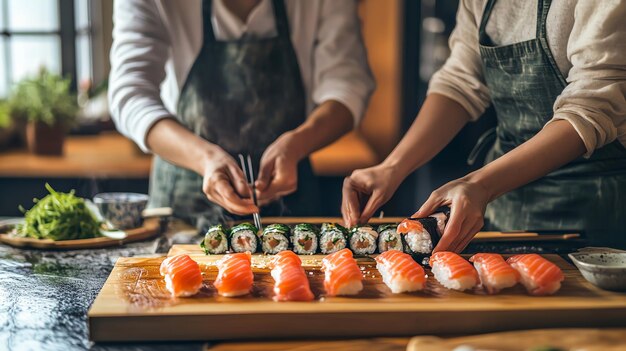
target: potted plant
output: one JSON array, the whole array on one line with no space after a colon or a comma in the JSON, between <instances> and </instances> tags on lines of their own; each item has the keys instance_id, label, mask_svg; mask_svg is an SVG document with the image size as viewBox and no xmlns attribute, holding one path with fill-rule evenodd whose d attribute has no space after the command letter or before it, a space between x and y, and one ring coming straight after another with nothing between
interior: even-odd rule
<instances>
[{"instance_id":1,"label":"potted plant","mask_svg":"<svg viewBox=\"0 0 626 351\"><path fill-rule=\"evenodd\" d=\"M70 91L70 80L42 69L36 77L25 79L16 84L9 102L10 113L13 118L26 120L26 140L30 152L43 155L61 155L63 151L63 145L66 133L76 120L78 108L76 98Z\"/></svg>"},{"instance_id":2,"label":"potted plant","mask_svg":"<svg viewBox=\"0 0 626 351\"><path fill-rule=\"evenodd\" d=\"M10 109L9 104L5 101L0 101L0 149L4 148L11 143L15 133L15 129L11 117Z\"/></svg>"}]
</instances>

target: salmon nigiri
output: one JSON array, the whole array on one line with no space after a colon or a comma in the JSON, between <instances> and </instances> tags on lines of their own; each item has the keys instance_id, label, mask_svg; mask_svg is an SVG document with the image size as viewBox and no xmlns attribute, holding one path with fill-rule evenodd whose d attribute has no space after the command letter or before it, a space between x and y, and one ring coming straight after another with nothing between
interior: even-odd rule
<instances>
[{"instance_id":1,"label":"salmon nigiri","mask_svg":"<svg viewBox=\"0 0 626 351\"><path fill-rule=\"evenodd\" d=\"M519 280L519 273L508 264L505 261L501 255L496 253L479 253L472 256L468 261L473 262L480 279L482 285L490 295L498 292L502 289L511 287L517 284Z\"/></svg>"},{"instance_id":2,"label":"salmon nigiri","mask_svg":"<svg viewBox=\"0 0 626 351\"><path fill-rule=\"evenodd\" d=\"M274 292L275 294L274 301L309 301L314 299L314 296L310 289L309 283L304 270L301 265L302 263L299 257L293 251L282 251L275 255L270 263L271 275L275 279Z\"/></svg>"},{"instance_id":3,"label":"salmon nigiri","mask_svg":"<svg viewBox=\"0 0 626 351\"><path fill-rule=\"evenodd\" d=\"M354 295L359 293L363 288L362 281L363 277L359 268L350 250L346 248L326 256L323 260L323 264L322 269L325 273L324 287L328 296L347 295Z\"/></svg>"},{"instance_id":4,"label":"salmon nigiri","mask_svg":"<svg viewBox=\"0 0 626 351\"><path fill-rule=\"evenodd\" d=\"M461 291L472 288L479 284L479 279L478 274L472 265L458 254L451 252L444 251L433 254L430 259L430 265L435 278L440 283L447 288Z\"/></svg>"},{"instance_id":5,"label":"salmon nigiri","mask_svg":"<svg viewBox=\"0 0 626 351\"><path fill-rule=\"evenodd\" d=\"M384 283L391 289L393 293L411 292L423 289L426 278L424 270L418 263L413 260L411 256L400 251L396 250L389 250L377 256L375 259L377 263L377 270L381 273Z\"/></svg>"},{"instance_id":6,"label":"salmon nigiri","mask_svg":"<svg viewBox=\"0 0 626 351\"><path fill-rule=\"evenodd\" d=\"M202 286L202 278L201 271L198 264L187 255L183 254L181 255L173 256L165 259L161 264L160 269L160 274L164 277L166 284L166 289L175 296L190 296L196 294Z\"/></svg>"},{"instance_id":7,"label":"salmon nigiri","mask_svg":"<svg viewBox=\"0 0 626 351\"><path fill-rule=\"evenodd\" d=\"M564 279L563 273L558 266L537 254L522 254L510 257L506 262L510 264L513 268L519 272L521 278L521 282L530 294L535 295L549 295L554 293L560 289L561 283Z\"/></svg>"},{"instance_id":8,"label":"salmon nigiri","mask_svg":"<svg viewBox=\"0 0 626 351\"><path fill-rule=\"evenodd\" d=\"M246 252L244 253L237 253L225 255L223 258L216 262L219 272L214 284L218 291L218 294L222 296L229 297L239 296L248 294L251 290L254 278L251 266L251 252Z\"/></svg>"}]
</instances>

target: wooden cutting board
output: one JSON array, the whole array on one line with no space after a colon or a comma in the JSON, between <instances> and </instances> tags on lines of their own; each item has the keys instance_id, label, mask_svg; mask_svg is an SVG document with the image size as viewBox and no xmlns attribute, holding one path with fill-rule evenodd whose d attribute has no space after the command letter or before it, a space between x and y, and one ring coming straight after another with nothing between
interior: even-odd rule
<instances>
[{"instance_id":1,"label":"wooden cutting board","mask_svg":"<svg viewBox=\"0 0 626 351\"><path fill-rule=\"evenodd\" d=\"M262 268L269 258L263 255L253 255L255 286L251 295L239 298L225 298L217 296L212 283L218 273L214 263L221 255L192 255L193 259L200 263L205 280L204 285L199 294L190 298L170 298L158 268L164 258L120 258L88 313L90 338L95 341L200 340L220 340L345 337L355 337L469 334L533 328L626 326L626 294L603 291L586 282L575 268L556 255L544 256L563 268L566 278L562 288L555 296L539 297L528 296L520 285L494 296L487 296L479 289L464 293L445 289L430 276L425 291L416 293L393 295L382 282L371 258L358 259L365 276L363 292L356 297L323 297L323 274L318 270L322 255L302 256L313 292L321 298L313 302L276 303L271 300L273 281L267 269ZM171 254L185 252L185 248L174 245Z\"/></svg>"}]
</instances>

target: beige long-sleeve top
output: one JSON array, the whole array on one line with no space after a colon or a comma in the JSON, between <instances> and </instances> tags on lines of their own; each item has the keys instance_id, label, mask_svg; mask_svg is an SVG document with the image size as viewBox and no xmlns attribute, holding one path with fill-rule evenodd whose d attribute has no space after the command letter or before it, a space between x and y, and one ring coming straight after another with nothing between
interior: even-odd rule
<instances>
[{"instance_id":1,"label":"beige long-sleeve top","mask_svg":"<svg viewBox=\"0 0 626 351\"><path fill-rule=\"evenodd\" d=\"M554 116L548 123L557 120L565 120L571 123L584 142L587 150L585 156L589 157L595 150L616 140L626 147L626 0L553 0L548 15L546 25L548 43L558 67L569 83L554 103ZM449 40L451 54L445 64L431 79L428 92L442 94L458 102L469 112L473 120L477 119L490 104L489 90L484 79L479 51L478 30L487 0L461 0L457 14L457 24ZM498 0L495 4L485 30L495 45L506 45L536 38L537 1Z\"/></svg>"}]
</instances>

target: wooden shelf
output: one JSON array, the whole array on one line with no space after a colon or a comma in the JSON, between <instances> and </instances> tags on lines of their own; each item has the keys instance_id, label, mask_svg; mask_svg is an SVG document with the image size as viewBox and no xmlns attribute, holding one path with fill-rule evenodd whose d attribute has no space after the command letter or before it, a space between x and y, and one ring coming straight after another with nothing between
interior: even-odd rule
<instances>
[{"instance_id":1,"label":"wooden shelf","mask_svg":"<svg viewBox=\"0 0 626 351\"><path fill-rule=\"evenodd\" d=\"M151 164L151 157L145 155L129 140L114 131L91 136L69 136L64 146L64 154L60 156L39 156L31 154L26 150L10 150L0 154L0 177L54 178L148 178Z\"/></svg>"},{"instance_id":2,"label":"wooden shelf","mask_svg":"<svg viewBox=\"0 0 626 351\"><path fill-rule=\"evenodd\" d=\"M66 139L64 156L39 156L31 154L24 150L10 150L0 154L0 177L51 178L111 178L126 179L149 178L152 159L149 155L144 155L132 142L116 132L108 132L92 136L71 136ZM358 133L350 133L332 145L313 154L312 158L313 168L318 175L333 176L342 176L348 174L354 169L372 166L377 163L376 153Z\"/></svg>"}]
</instances>

